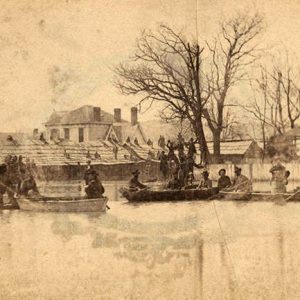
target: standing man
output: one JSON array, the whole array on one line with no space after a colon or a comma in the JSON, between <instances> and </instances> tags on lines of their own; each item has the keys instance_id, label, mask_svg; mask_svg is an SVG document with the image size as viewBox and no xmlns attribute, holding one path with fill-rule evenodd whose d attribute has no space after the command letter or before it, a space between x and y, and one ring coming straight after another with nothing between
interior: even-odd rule
<instances>
[{"instance_id":1,"label":"standing man","mask_svg":"<svg viewBox=\"0 0 300 300\"><path fill-rule=\"evenodd\" d=\"M4 195L6 191L7 179L7 168L6 164L1 164L0 167L0 208L3 208L4 203L3 202L3 195Z\"/></svg>"},{"instance_id":2,"label":"standing man","mask_svg":"<svg viewBox=\"0 0 300 300\"><path fill-rule=\"evenodd\" d=\"M194 156L197 152L195 145L194 139L192 138L190 138L188 145L188 156L192 158L194 158Z\"/></svg>"},{"instance_id":3,"label":"standing man","mask_svg":"<svg viewBox=\"0 0 300 300\"><path fill-rule=\"evenodd\" d=\"M118 150L118 149L117 145L113 144L113 152L115 160L117 160Z\"/></svg>"},{"instance_id":4,"label":"standing man","mask_svg":"<svg viewBox=\"0 0 300 300\"><path fill-rule=\"evenodd\" d=\"M165 156L165 151L162 151L159 158L160 160L160 170L163 175L164 179L166 179L168 175L168 158L166 154Z\"/></svg>"}]
</instances>

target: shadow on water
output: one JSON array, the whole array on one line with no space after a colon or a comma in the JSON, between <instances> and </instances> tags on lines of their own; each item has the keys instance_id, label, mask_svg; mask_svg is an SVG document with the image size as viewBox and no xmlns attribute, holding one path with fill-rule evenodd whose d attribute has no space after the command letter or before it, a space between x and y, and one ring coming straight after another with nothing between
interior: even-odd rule
<instances>
[{"instance_id":1,"label":"shadow on water","mask_svg":"<svg viewBox=\"0 0 300 300\"><path fill-rule=\"evenodd\" d=\"M287 230L291 231L290 238L297 238L299 209L293 204L281 206L274 203L228 202L216 201L216 208L223 229L221 233L211 202L143 203L128 203L120 198L118 191L119 183L110 183L105 185L111 208L107 213L38 213L18 211L0 211L0 228L2 236L1 255L6 262L15 260L17 270L19 259L25 266L21 277L12 272L9 278L15 278L15 285L19 286L30 276L34 263L39 273L39 280L52 278L50 262L56 262L62 274L59 280L69 279L63 283L70 289L60 285L60 296L75 289L70 283L74 278L69 273L79 275L83 286L91 281L91 276L96 279L87 288L93 288L101 282L109 289L120 289L120 296L127 292L128 297L123 299L236 299L241 290L247 295L244 299L283 299L288 296L291 275L287 273L287 261L297 262L298 243L287 240ZM71 194L78 182L65 188L62 183L56 183L51 187L49 183L46 189L49 193ZM33 275L31 286L35 287L37 278ZM263 276L257 276L256 272L262 271ZM229 255L229 250L234 262L234 267ZM274 274L269 270L277 270L278 274ZM288 247L294 247L292 254ZM276 291L278 297L272 298ZM262 285L268 286L262 291ZM237 280L235 273L240 275ZM298 291L298 286L293 287ZM226 239L226 246L223 235Z\"/></svg>"}]
</instances>

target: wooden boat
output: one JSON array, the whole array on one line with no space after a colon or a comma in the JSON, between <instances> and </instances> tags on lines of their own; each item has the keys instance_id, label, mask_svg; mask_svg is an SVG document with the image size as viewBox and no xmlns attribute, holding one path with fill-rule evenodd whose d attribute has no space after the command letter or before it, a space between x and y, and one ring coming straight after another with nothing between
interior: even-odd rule
<instances>
[{"instance_id":1,"label":"wooden boat","mask_svg":"<svg viewBox=\"0 0 300 300\"><path fill-rule=\"evenodd\" d=\"M204 200L209 198L218 193L218 188L213 188L205 190L190 189L186 190L161 190L161 191L146 189L138 191L131 191L123 186L119 191L123 197L132 202L155 201L170 201L193 200Z\"/></svg>"},{"instance_id":2,"label":"wooden boat","mask_svg":"<svg viewBox=\"0 0 300 300\"><path fill-rule=\"evenodd\" d=\"M19 206L18 205L6 204L2 204L4 205L0 205L0 210L12 210L19 209Z\"/></svg>"},{"instance_id":3,"label":"wooden boat","mask_svg":"<svg viewBox=\"0 0 300 300\"><path fill-rule=\"evenodd\" d=\"M218 195L216 195L216 199L224 200L239 201L293 201L300 201L300 191L289 192L287 193L272 194L269 192L232 192L220 191Z\"/></svg>"},{"instance_id":4,"label":"wooden boat","mask_svg":"<svg viewBox=\"0 0 300 300\"><path fill-rule=\"evenodd\" d=\"M106 197L94 199L86 199L82 197L45 197L41 196L39 197L23 197L17 198L17 201L21 210L31 211L48 212L105 212L106 210L108 198Z\"/></svg>"}]
</instances>

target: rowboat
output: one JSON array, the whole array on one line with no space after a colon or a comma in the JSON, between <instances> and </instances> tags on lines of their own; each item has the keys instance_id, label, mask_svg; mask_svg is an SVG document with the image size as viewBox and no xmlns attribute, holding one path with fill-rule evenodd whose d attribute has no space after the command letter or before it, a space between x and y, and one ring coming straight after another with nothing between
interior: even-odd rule
<instances>
[{"instance_id":1,"label":"rowboat","mask_svg":"<svg viewBox=\"0 0 300 300\"><path fill-rule=\"evenodd\" d=\"M106 197L94 199L86 199L82 197L46 197L40 196L38 197L21 197L16 199L18 203L21 210L31 211L46 212L105 212L106 210L108 198Z\"/></svg>"},{"instance_id":2,"label":"rowboat","mask_svg":"<svg viewBox=\"0 0 300 300\"><path fill-rule=\"evenodd\" d=\"M4 205L0 205L0 210L12 210L19 209L19 206L18 205L6 204L2 204Z\"/></svg>"},{"instance_id":3,"label":"rowboat","mask_svg":"<svg viewBox=\"0 0 300 300\"><path fill-rule=\"evenodd\" d=\"M217 194L216 199L224 200L239 201L300 201L300 191L284 193L273 194L269 192L234 192L220 191L218 195Z\"/></svg>"},{"instance_id":4,"label":"rowboat","mask_svg":"<svg viewBox=\"0 0 300 300\"><path fill-rule=\"evenodd\" d=\"M159 190L161 191L145 189L137 191L131 191L123 186L120 190L121 195L129 201L133 202L154 201L171 201L194 200L204 200L209 198L218 193L218 188L213 188L205 190L190 189L186 190Z\"/></svg>"}]
</instances>

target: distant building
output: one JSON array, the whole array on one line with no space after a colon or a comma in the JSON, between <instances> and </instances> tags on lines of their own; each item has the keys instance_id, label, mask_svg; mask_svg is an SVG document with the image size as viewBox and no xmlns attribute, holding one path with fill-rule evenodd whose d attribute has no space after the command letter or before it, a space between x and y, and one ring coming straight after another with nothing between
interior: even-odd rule
<instances>
[{"instance_id":1,"label":"distant building","mask_svg":"<svg viewBox=\"0 0 300 300\"><path fill-rule=\"evenodd\" d=\"M104 111L99 107L89 106L91 105L86 105L71 111L53 112L49 119L45 124L46 130L46 138L50 140L54 140L58 139L76 142L85 142L101 140L112 140L124 143L129 138L132 142L136 137L141 144L146 144L147 140L146 136L143 133L138 121L138 112L136 107L131 107L131 122L122 119L121 114L121 109L117 108L114 109L114 114L111 114Z\"/></svg>"},{"instance_id":2,"label":"distant building","mask_svg":"<svg viewBox=\"0 0 300 300\"><path fill-rule=\"evenodd\" d=\"M298 126L288 131L285 135L290 138L292 142L296 149L296 155L299 156L300 156L300 126Z\"/></svg>"},{"instance_id":3,"label":"distant building","mask_svg":"<svg viewBox=\"0 0 300 300\"><path fill-rule=\"evenodd\" d=\"M263 150L261 145L257 141L251 140L245 141L231 141L221 142L220 149L221 154L220 157L221 161L225 163L247 163L256 162L262 159L263 155ZM213 158L213 143L208 141L208 149Z\"/></svg>"}]
</instances>

